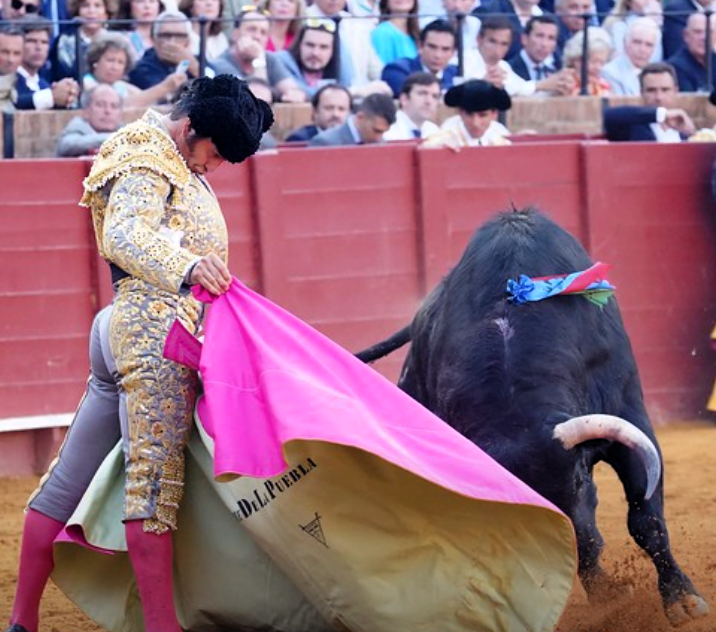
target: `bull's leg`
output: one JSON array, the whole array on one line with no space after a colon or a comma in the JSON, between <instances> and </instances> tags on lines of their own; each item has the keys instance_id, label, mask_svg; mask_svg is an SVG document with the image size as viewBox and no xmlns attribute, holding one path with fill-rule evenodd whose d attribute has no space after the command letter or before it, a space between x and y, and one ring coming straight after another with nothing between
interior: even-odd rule
<instances>
[{"instance_id":1,"label":"bull's leg","mask_svg":"<svg viewBox=\"0 0 716 632\"><path fill-rule=\"evenodd\" d=\"M608 461L617 473L623 485L628 505L628 530L633 539L651 558L656 568L658 577L658 586L666 614L673 625L679 625L707 614L709 610L707 603L699 594L686 574L682 571L671 553L667 526L664 518L663 503L663 478L652 497L648 501L644 497L644 471L634 454L626 447L614 445Z\"/></svg>"}]
</instances>

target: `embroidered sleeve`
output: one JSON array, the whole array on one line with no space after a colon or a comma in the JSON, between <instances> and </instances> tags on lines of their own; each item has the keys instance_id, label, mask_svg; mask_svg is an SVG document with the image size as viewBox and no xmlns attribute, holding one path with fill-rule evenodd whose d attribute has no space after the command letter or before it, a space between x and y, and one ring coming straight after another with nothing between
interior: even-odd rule
<instances>
[{"instance_id":1,"label":"embroidered sleeve","mask_svg":"<svg viewBox=\"0 0 716 632\"><path fill-rule=\"evenodd\" d=\"M105 213L102 237L104 256L131 275L144 280L160 288L173 292L179 291L187 271L200 257L174 243L160 233L162 219L165 215L167 200L171 190L168 180L150 169L137 169L121 175L114 181Z\"/></svg>"}]
</instances>

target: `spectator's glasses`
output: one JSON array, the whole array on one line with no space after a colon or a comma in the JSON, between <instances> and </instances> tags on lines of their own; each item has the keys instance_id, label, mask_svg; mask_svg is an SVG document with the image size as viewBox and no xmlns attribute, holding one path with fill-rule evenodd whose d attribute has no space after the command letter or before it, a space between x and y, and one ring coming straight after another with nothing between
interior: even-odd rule
<instances>
[{"instance_id":1,"label":"spectator's glasses","mask_svg":"<svg viewBox=\"0 0 716 632\"><path fill-rule=\"evenodd\" d=\"M323 30L329 32L327 33L335 34L336 30L336 22L330 19L326 18L311 17L305 20L305 27L309 29L319 30Z\"/></svg>"},{"instance_id":2,"label":"spectator's glasses","mask_svg":"<svg viewBox=\"0 0 716 632\"><path fill-rule=\"evenodd\" d=\"M264 16L269 17L271 16L270 12L266 10L260 8L254 5L244 5L240 10L241 16L245 15L249 13L257 13Z\"/></svg>"},{"instance_id":3,"label":"spectator's glasses","mask_svg":"<svg viewBox=\"0 0 716 632\"><path fill-rule=\"evenodd\" d=\"M160 32L155 36L159 39L167 41L172 40L186 41L189 36L186 32Z\"/></svg>"},{"instance_id":4,"label":"spectator's glasses","mask_svg":"<svg viewBox=\"0 0 716 632\"><path fill-rule=\"evenodd\" d=\"M18 11L24 8L26 14L39 13L39 5L31 3L26 3L21 0L12 0L11 5L12 9Z\"/></svg>"}]
</instances>

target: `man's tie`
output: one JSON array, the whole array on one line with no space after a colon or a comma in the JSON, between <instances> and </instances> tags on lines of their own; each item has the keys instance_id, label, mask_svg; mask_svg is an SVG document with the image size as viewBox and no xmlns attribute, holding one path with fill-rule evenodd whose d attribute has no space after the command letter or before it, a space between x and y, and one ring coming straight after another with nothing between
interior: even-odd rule
<instances>
[{"instance_id":1,"label":"man's tie","mask_svg":"<svg viewBox=\"0 0 716 632\"><path fill-rule=\"evenodd\" d=\"M412 130L413 137L416 138L421 138L421 130L418 128L416 128Z\"/></svg>"},{"instance_id":2,"label":"man's tie","mask_svg":"<svg viewBox=\"0 0 716 632\"><path fill-rule=\"evenodd\" d=\"M535 71L536 79L539 80L544 79L547 75L545 66L541 64L535 66Z\"/></svg>"}]
</instances>

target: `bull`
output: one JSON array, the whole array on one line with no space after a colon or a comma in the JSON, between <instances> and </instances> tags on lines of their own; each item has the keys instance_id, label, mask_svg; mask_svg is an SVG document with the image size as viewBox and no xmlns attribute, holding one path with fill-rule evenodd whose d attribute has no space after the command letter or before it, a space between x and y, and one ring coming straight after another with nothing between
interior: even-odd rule
<instances>
[{"instance_id":1,"label":"bull","mask_svg":"<svg viewBox=\"0 0 716 632\"><path fill-rule=\"evenodd\" d=\"M615 470L623 486L628 504L628 527L630 535L652 560L658 573L658 587L666 615L674 626L708 614L709 607L672 556L664 511L662 455L645 408L637 366L614 296L600 306L578 295L559 295L537 302L519 302L505 293L508 282L522 277L544 277L585 270L594 265L584 249L569 233L534 209L503 213L479 228L458 263L424 301L410 325L388 339L356 355L368 363L411 341L398 386L448 423L568 515L574 525L578 551L578 575L591 601L611 597L621 589L599 564L604 542L596 526L597 489L592 477L594 465L603 460Z\"/></svg>"}]
</instances>

